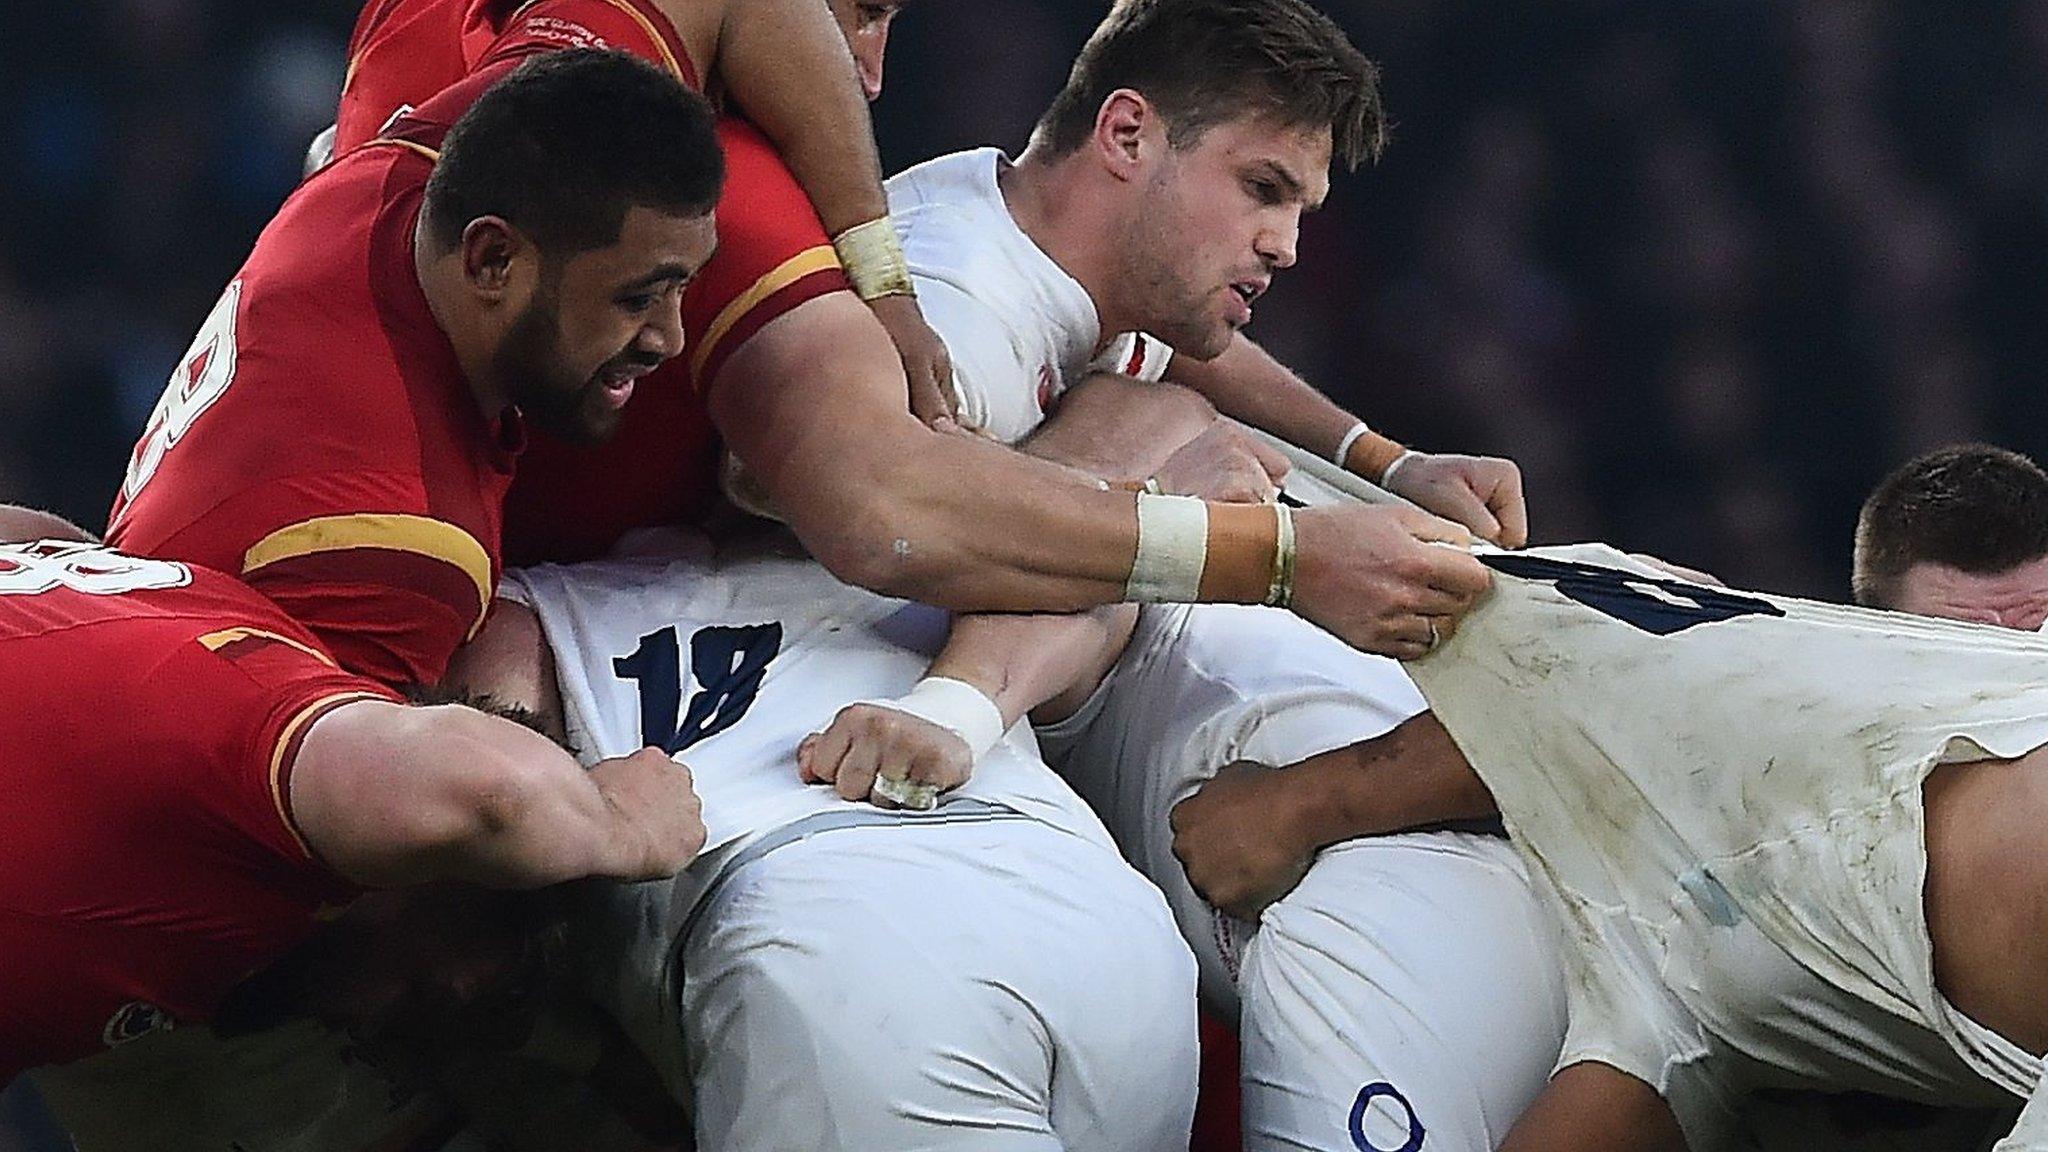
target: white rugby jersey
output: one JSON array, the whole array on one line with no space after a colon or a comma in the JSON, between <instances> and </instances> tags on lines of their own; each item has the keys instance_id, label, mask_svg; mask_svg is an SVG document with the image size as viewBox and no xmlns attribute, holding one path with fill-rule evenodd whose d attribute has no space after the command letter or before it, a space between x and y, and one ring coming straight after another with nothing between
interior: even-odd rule
<instances>
[{"instance_id":1,"label":"white rugby jersey","mask_svg":"<svg viewBox=\"0 0 2048 1152\"><path fill-rule=\"evenodd\" d=\"M1094 349L1102 334L1096 306L1086 290L1018 227L1001 194L996 175L1009 162L999 149L985 148L935 158L902 172L886 183L891 214L899 231L924 315L949 348L963 423L980 429L1004 443L1014 443L1039 426L1064 390L1094 370L1160 380L1172 353L1162 342L1135 332L1117 335L1098 356Z\"/></svg>"},{"instance_id":2,"label":"white rugby jersey","mask_svg":"<svg viewBox=\"0 0 2048 1152\"><path fill-rule=\"evenodd\" d=\"M501 594L533 607L555 656L569 735L585 763L659 745L692 770L708 830L707 851L833 808L874 812L870 804L842 801L830 787L801 782L794 753L804 737L827 726L842 707L861 699L897 697L912 688L943 641L949 620L943 611L887 598L841 583L780 532L717 546L695 532L659 529L627 538L620 558L569 566L547 565L508 574ZM1006 807L1104 843L1110 842L1098 820L1040 759L1028 724L1020 724L978 761L971 782L952 793Z\"/></svg>"},{"instance_id":3,"label":"white rugby jersey","mask_svg":"<svg viewBox=\"0 0 2048 1152\"><path fill-rule=\"evenodd\" d=\"M2019 756L2048 742L2048 640L2041 635L1680 583L1601 545L1481 553L1496 575L1493 589L1440 650L1407 669L1488 786L1537 879L1563 898L1574 943L1574 1031L1583 1008L1625 1004L1601 968L1598 925L1624 917L1663 955L1663 981L1693 1015L1737 1035L1745 990L1680 932L1674 909L1689 901L1717 926L1749 920L1798 963L1877 1012L1938 1035L1984 1078L2024 1097L2039 1078L2041 1062L1962 1017L1936 991L1921 895L1926 865L1921 782L1936 763Z\"/></svg>"}]
</instances>

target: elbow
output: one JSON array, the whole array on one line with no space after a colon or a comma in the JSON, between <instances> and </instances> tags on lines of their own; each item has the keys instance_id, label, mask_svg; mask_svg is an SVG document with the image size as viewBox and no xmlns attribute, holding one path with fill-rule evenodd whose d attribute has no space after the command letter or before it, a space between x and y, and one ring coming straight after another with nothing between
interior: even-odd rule
<instances>
[{"instance_id":1,"label":"elbow","mask_svg":"<svg viewBox=\"0 0 2048 1152\"><path fill-rule=\"evenodd\" d=\"M945 562L940 553L951 553L926 516L919 512L913 496L874 476L876 483L864 483L830 516L815 524L798 526L798 534L806 548L836 579L880 594L915 599L929 599Z\"/></svg>"}]
</instances>

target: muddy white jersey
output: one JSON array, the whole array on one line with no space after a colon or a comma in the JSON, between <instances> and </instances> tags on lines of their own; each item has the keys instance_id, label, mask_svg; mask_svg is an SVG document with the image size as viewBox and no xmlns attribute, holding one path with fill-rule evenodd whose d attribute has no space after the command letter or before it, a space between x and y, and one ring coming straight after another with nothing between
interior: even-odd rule
<instances>
[{"instance_id":1,"label":"muddy white jersey","mask_svg":"<svg viewBox=\"0 0 2048 1152\"><path fill-rule=\"evenodd\" d=\"M1407 666L1429 703L1492 790L1535 878L1558 896L1565 919L1573 1018L1566 1056L1597 1057L1662 1087L1689 1055L1691 1022L1654 1036L1644 999L1676 999L1709 1041L1773 1072L1954 1098L1960 1089L1993 1085L2024 1097L2038 1081L2042 1062L1961 1016L1936 990L1921 894L1926 866L1921 782L1937 763L2019 756L2048 741L2048 639L2027 633L1680 583L1604 546L1484 553L1495 587L1437 653ZM1844 997L1795 1027L1772 1015L1766 994L1728 955L1774 949Z\"/></svg>"},{"instance_id":2,"label":"muddy white jersey","mask_svg":"<svg viewBox=\"0 0 2048 1152\"><path fill-rule=\"evenodd\" d=\"M695 532L664 530L629 537L618 558L569 566L546 565L509 574L502 595L533 607L555 658L570 739L584 763L658 745L691 768L708 830L706 852L833 808L873 812L871 805L840 800L829 786L802 783L794 754L803 737L826 727L841 707L861 699L900 697L918 680L944 636L949 617L939 610L887 598L841 583L779 532L715 545ZM1074 793L1040 760L1030 727L1020 724L978 761L972 779L948 798L970 797L1023 813L1107 845L1107 833Z\"/></svg>"},{"instance_id":3,"label":"muddy white jersey","mask_svg":"<svg viewBox=\"0 0 2048 1152\"><path fill-rule=\"evenodd\" d=\"M1084 288L1017 226L1004 200L996 178L1009 161L999 149L985 148L943 156L912 167L887 182L888 197L925 317L948 345L963 422L1005 443L1015 443L1042 423L1063 392L1091 372L1108 371L1153 381L1162 377L1172 353L1163 343L1138 333L1121 333L1096 352L1102 333L1096 306Z\"/></svg>"}]
</instances>

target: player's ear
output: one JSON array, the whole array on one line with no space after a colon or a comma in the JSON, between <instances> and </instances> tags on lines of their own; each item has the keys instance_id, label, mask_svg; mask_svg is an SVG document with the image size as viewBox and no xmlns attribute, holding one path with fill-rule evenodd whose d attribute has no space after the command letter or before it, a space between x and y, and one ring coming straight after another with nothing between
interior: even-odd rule
<instances>
[{"instance_id":1,"label":"player's ear","mask_svg":"<svg viewBox=\"0 0 2048 1152\"><path fill-rule=\"evenodd\" d=\"M1120 88L1110 93L1099 108L1092 137L1092 144L1098 156L1111 173L1121 180L1134 180L1150 160L1152 152L1164 144L1164 127L1156 109L1142 94L1132 89Z\"/></svg>"},{"instance_id":2,"label":"player's ear","mask_svg":"<svg viewBox=\"0 0 2048 1152\"><path fill-rule=\"evenodd\" d=\"M518 263L532 256L532 243L520 231L500 216L483 216L471 221L464 229L459 246L465 279L479 295L492 299L502 298L509 290Z\"/></svg>"}]
</instances>

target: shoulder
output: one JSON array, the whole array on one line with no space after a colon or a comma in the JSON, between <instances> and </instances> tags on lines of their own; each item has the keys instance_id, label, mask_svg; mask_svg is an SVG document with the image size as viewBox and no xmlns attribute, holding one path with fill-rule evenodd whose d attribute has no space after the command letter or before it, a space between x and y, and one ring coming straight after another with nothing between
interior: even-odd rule
<instances>
[{"instance_id":1,"label":"shoulder","mask_svg":"<svg viewBox=\"0 0 2048 1152\"><path fill-rule=\"evenodd\" d=\"M683 314L691 375L701 385L716 378L724 359L769 321L818 296L850 287L811 201L763 132L741 118L726 115L719 120L719 138L726 151L727 181L716 213L719 247L685 292Z\"/></svg>"}]
</instances>

